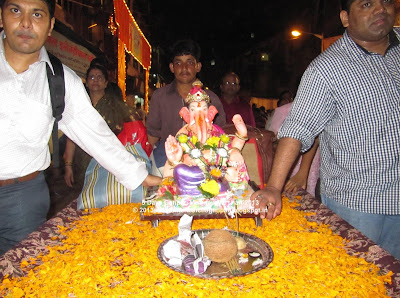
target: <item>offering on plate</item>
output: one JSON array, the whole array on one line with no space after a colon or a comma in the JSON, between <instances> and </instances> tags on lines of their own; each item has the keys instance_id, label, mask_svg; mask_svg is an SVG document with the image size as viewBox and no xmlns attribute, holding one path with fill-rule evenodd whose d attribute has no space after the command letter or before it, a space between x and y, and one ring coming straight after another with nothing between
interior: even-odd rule
<instances>
[{"instance_id":1,"label":"offering on plate","mask_svg":"<svg viewBox=\"0 0 400 298\"><path fill-rule=\"evenodd\" d=\"M250 197L253 191L248 185L249 175L241 152L247 139L247 128L241 116L236 114L233 118L233 122L237 131L232 137L228 135L219 127L211 123L218 112L216 108L210 104L210 96L203 90L201 81L196 81L185 100L186 106L182 108L179 114L187 124L182 127L175 136L168 136L165 145L167 161L164 167L164 179L156 195L144 204L151 205L154 213L208 212L209 213L226 212L233 215L236 210L251 211Z\"/></svg>"},{"instance_id":2,"label":"offering on plate","mask_svg":"<svg viewBox=\"0 0 400 298\"><path fill-rule=\"evenodd\" d=\"M225 230L213 230L207 235L203 241L205 255L214 262L221 263L225 263L229 270L233 274L240 273L241 269L238 263L237 258L238 248L237 243L234 236L229 231Z\"/></svg>"},{"instance_id":3,"label":"offering on plate","mask_svg":"<svg viewBox=\"0 0 400 298\"><path fill-rule=\"evenodd\" d=\"M238 249L237 243L234 236L230 232L226 230L213 230L207 235L203 241L205 255L215 262L222 263L229 261L237 255Z\"/></svg>"},{"instance_id":4,"label":"offering on plate","mask_svg":"<svg viewBox=\"0 0 400 298\"><path fill-rule=\"evenodd\" d=\"M245 240L241 237L238 236L236 237L235 238L237 244L238 250L242 250L242 249L246 248L247 245Z\"/></svg>"},{"instance_id":5,"label":"offering on plate","mask_svg":"<svg viewBox=\"0 0 400 298\"><path fill-rule=\"evenodd\" d=\"M164 254L171 266L183 267L186 272L192 274L200 274L204 273L211 262L210 259L205 256L204 252L204 248L201 240L197 234L191 231L192 217L185 214L180 220L179 225L179 235L177 240L171 240L166 243L164 247Z\"/></svg>"},{"instance_id":6,"label":"offering on plate","mask_svg":"<svg viewBox=\"0 0 400 298\"><path fill-rule=\"evenodd\" d=\"M252 235L224 229L208 230L191 230L191 225L193 217L186 214L181 217L179 224L179 235L170 238L161 243L157 253L160 261L172 269L182 273L201 278L211 278L215 279L246 275L255 272L264 268L272 261L273 253L269 245L260 239ZM242 242L243 243L241 250L237 244Z\"/></svg>"}]
</instances>

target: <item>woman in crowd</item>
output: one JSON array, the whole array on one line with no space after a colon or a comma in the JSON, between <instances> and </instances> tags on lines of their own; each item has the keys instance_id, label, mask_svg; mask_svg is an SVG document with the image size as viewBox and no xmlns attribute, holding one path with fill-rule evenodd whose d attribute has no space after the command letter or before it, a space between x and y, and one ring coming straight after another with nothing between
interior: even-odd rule
<instances>
[{"instance_id":1,"label":"woman in crowd","mask_svg":"<svg viewBox=\"0 0 400 298\"><path fill-rule=\"evenodd\" d=\"M313 146L306 152L299 155L299 158L296 164L290 173L290 177L286 183L284 190L290 192L295 192L298 188L306 189L309 193L315 197L319 197L319 190L316 189L319 176L320 159L319 144L319 139L316 138ZM293 103L293 99L290 93L285 92L280 95L290 95L285 99L286 96L281 96L278 106L275 110L271 120L270 130L277 134L284 121L289 113Z\"/></svg>"},{"instance_id":2,"label":"woman in crowd","mask_svg":"<svg viewBox=\"0 0 400 298\"><path fill-rule=\"evenodd\" d=\"M108 84L108 76L107 71L103 66L95 64L96 65L91 65L87 71L86 80L88 91L92 104L103 118L104 118L111 130L117 135L121 132L124 126L124 122L139 120L135 111L127 106L116 92L106 92L106 88ZM67 185L71 187L75 184L80 188L82 188L85 176L86 169L92 157L79 148L70 140L68 138L64 155L65 167L65 173L64 178Z\"/></svg>"}]
</instances>

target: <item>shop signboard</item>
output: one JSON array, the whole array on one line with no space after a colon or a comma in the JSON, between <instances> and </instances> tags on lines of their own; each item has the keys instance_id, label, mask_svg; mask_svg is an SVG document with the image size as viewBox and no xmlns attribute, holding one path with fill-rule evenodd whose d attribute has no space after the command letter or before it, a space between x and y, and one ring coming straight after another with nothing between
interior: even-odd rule
<instances>
[{"instance_id":1,"label":"shop signboard","mask_svg":"<svg viewBox=\"0 0 400 298\"><path fill-rule=\"evenodd\" d=\"M96 56L85 47L78 44L74 42L62 34L54 30L48 38L45 44L46 49L61 60L63 64L64 64L76 72L79 76L83 78L86 76L86 72L89 67L91 60Z\"/></svg>"}]
</instances>

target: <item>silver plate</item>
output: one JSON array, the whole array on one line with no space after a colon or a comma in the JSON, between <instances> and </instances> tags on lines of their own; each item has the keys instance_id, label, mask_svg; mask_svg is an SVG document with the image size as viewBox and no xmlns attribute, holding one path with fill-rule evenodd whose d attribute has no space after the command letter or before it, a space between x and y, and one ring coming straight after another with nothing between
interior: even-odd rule
<instances>
[{"instance_id":1,"label":"silver plate","mask_svg":"<svg viewBox=\"0 0 400 298\"><path fill-rule=\"evenodd\" d=\"M241 268L241 272L233 275L228 269L225 264L212 262L212 263L203 274L192 274L185 271L183 267L176 267L168 264L168 260L165 256L163 250L167 242L171 240L177 240L178 235L172 237L162 242L159 247L157 253L159 259L164 265L173 270L194 277L206 279L214 279L229 278L248 275L263 269L267 267L273 261L273 252L271 247L263 240L255 236L249 234L232 231L230 231L235 237L237 234L245 240L247 245L245 249L239 251L238 258L240 253L247 254L250 252L256 252L261 253L259 257L255 258L248 256L248 261L244 263L239 264ZM205 238L212 229L201 229L199 230L193 230L198 234L201 239ZM259 265L253 266L253 262L261 257L262 262Z\"/></svg>"}]
</instances>

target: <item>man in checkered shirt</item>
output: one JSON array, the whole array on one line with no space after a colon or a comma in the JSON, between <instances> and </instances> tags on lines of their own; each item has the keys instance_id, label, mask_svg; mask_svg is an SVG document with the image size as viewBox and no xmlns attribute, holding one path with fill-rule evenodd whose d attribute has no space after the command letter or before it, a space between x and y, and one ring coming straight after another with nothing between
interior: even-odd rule
<instances>
[{"instance_id":1,"label":"man in checkered shirt","mask_svg":"<svg viewBox=\"0 0 400 298\"><path fill-rule=\"evenodd\" d=\"M321 166L320 170L322 203L328 207L394 256L400 260L400 72L400 28L393 28L395 21L395 0L348 0L342 2L341 20L346 30L343 36L313 61L303 75L292 109L278 135L280 139L271 174L266 188L253 194L252 198L262 211L268 205L268 213L261 211L261 217L271 219L279 215L282 207L281 192L289 170L300 151L307 151L312 145L316 136L320 137L321 159Z\"/></svg>"}]
</instances>

